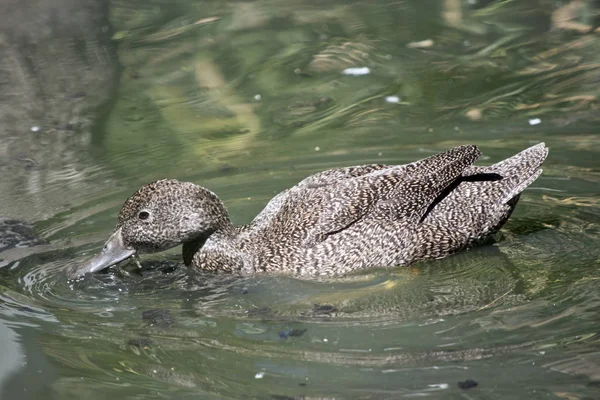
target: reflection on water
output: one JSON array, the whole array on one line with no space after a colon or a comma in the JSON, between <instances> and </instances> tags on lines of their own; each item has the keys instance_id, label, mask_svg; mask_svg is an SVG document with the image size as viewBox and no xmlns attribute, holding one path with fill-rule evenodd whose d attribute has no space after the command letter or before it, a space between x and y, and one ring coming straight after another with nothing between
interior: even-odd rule
<instances>
[{"instance_id":1,"label":"reflection on water","mask_svg":"<svg viewBox=\"0 0 600 400\"><path fill-rule=\"evenodd\" d=\"M114 0L105 5L110 29L104 31L101 18L87 21L113 40L91 39L87 54L67 40L53 42L78 56L60 74L69 76L69 68L88 71L74 77L74 86L100 82L108 88L111 74L97 71L114 55L121 66L117 92L108 111L105 92L89 93L82 109L74 99L60 103L65 90L44 90L44 100L64 122L67 115L84 119L82 131L93 131L93 139L71 142L67 158L37 142L27 142L20 162L1 163L0 324L11 332L2 339L15 351L0 354L2 398L199 398L445 398L597 398L600 364L598 325L599 208L598 125L599 38L597 5L591 1L457 1L357 2L257 1L244 3ZM132 263L69 283L64 271L90 257L112 229L120 204L143 183L166 176L194 181L220 194L236 223L248 223L275 194L308 175L327 168L366 163L406 163L461 143L478 143L491 164L541 140L551 148L544 173L526 193L496 243L438 261L320 281L303 281L281 276L238 277L205 275L182 266L177 251L142 258L140 268ZM46 82L54 70L28 66L25 82ZM24 61L32 51L16 38L10 54ZM457 386L470 378L479 384L465 392ZM1 66L17 76L20 63ZM13 142L19 131L14 128L2 134ZM25 161L39 155L43 162L33 167ZM28 129L34 122L12 113ZM91 15L87 8L72 20Z\"/></svg>"}]
</instances>

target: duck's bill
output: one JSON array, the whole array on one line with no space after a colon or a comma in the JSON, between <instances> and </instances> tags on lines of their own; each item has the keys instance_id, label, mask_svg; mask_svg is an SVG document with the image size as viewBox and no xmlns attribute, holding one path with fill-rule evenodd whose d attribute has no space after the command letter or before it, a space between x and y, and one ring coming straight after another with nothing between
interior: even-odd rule
<instances>
[{"instance_id":1,"label":"duck's bill","mask_svg":"<svg viewBox=\"0 0 600 400\"><path fill-rule=\"evenodd\" d=\"M136 253L135 249L128 248L124 245L120 227L113 234L104 245L101 253L95 256L86 263L76 267L72 270L68 272L69 279L74 279L84 275L87 273L91 273L102 270L118 263L132 256Z\"/></svg>"}]
</instances>

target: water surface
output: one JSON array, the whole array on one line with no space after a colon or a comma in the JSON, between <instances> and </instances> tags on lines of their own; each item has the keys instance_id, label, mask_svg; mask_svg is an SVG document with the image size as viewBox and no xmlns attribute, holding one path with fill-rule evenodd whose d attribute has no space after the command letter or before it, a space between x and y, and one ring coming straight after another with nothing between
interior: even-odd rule
<instances>
[{"instance_id":1,"label":"water surface","mask_svg":"<svg viewBox=\"0 0 600 400\"><path fill-rule=\"evenodd\" d=\"M600 394L599 278L600 200L598 83L600 79L600 42L593 2L517 1L431 1L327 2L293 1L216 2L114 0L108 3L109 48L118 60L119 77L113 98L90 127L91 139L76 152L78 156L50 169L17 165L23 172L2 175L1 216L33 223L30 241L0 251L0 397L8 399L181 399L194 398L327 399L468 398L503 399L594 399ZM97 252L114 227L120 204L142 184L167 176L199 183L220 194L236 223L249 223L271 197L310 174L328 168L367 163L407 163L463 143L476 143L485 154L481 162L489 165L542 140L551 148L542 175L523 195L517 209L495 243L437 261L323 281L303 281L288 277L237 277L206 275L182 266L178 249L141 258L141 270L133 262L75 282L67 282L65 271ZM475 380L478 387L462 390L457 383Z\"/></svg>"}]
</instances>

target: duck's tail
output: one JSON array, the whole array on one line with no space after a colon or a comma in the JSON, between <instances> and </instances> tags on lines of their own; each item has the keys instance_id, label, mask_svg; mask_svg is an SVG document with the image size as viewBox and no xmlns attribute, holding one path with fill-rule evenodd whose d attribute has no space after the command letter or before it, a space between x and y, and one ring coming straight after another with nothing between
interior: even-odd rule
<instances>
[{"instance_id":1,"label":"duck's tail","mask_svg":"<svg viewBox=\"0 0 600 400\"><path fill-rule=\"evenodd\" d=\"M544 143L539 143L511 157L486 168L487 173L497 174L503 177L503 185L502 195L498 203L503 204L508 203L521 193L527 187L535 181L539 177L542 172L541 166L548 154L548 149Z\"/></svg>"},{"instance_id":2,"label":"duck's tail","mask_svg":"<svg viewBox=\"0 0 600 400\"><path fill-rule=\"evenodd\" d=\"M495 198L494 203L499 205L511 203L515 204L518 199L519 194L527 187L537 179L542 172L541 166L545 159L548 153L548 149L544 143L539 143L509 158L490 166L472 166L464 170L461 180L470 181L482 181L487 180L496 182L490 188L496 194L491 197Z\"/></svg>"}]
</instances>

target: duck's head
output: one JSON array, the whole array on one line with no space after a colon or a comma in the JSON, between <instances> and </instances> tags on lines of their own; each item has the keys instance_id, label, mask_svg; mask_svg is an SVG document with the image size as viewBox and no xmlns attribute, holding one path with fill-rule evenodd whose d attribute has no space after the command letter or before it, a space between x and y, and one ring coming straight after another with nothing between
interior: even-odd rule
<instances>
[{"instance_id":1,"label":"duck's head","mask_svg":"<svg viewBox=\"0 0 600 400\"><path fill-rule=\"evenodd\" d=\"M110 267L138 253L151 253L165 250L186 242L194 241L207 237L217 230L230 226L231 223L223 203L213 192L192 183L168 179L153 182L142 187L128 199L121 208L115 230L103 247L102 251L87 263L69 272L69 277L74 278Z\"/></svg>"}]
</instances>

